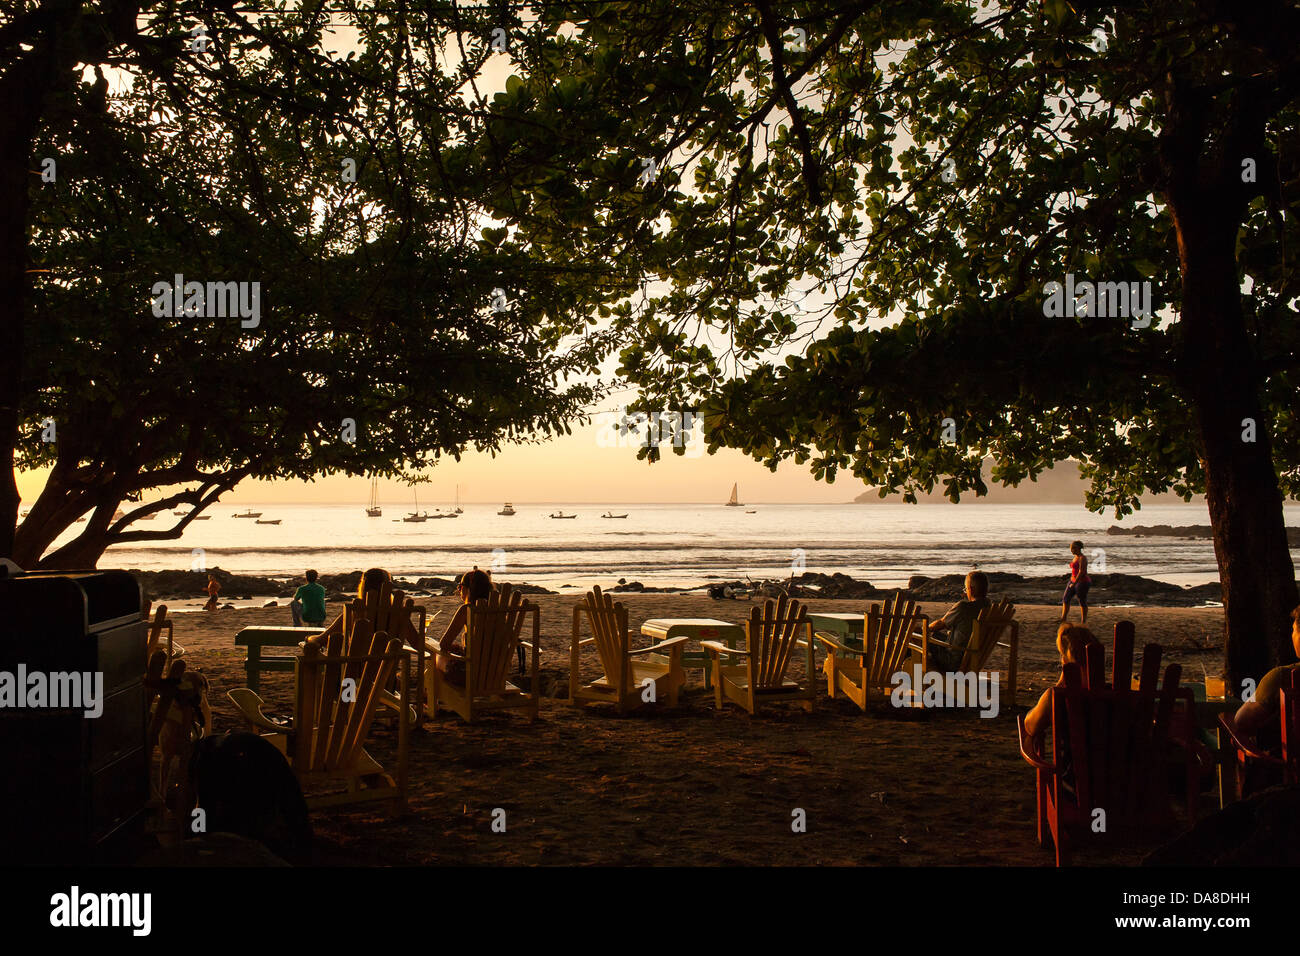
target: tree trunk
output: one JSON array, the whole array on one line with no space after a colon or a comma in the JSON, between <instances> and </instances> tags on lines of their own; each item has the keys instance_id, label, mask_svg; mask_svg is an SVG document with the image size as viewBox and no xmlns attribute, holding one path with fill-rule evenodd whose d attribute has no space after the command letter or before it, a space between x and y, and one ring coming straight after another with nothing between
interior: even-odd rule
<instances>
[{"instance_id":1,"label":"tree trunk","mask_svg":"<svg viewBox=\"0 0 1300 956\"><path fill-rule=\"evenodd\" d=\"M17 70L0 82L0 101L7 105L0 113L0 556L12 556L20 500L14 468L22 393L25 306L26 294L28 194L33 143L43 94L31 89L26 70Z\"/></svg>"},{"instance_id":2,"label":"tree trunk","mask_svg":"<svg viewBox=\"0 0 1300 956\"><path fill-rule=\"evenodd\" d=\"M1298 602L1295 573L1287 541L1283 505L1272 454L1272 441L1259 399L1262 376L1242 315L1235 251L1238 223L1220 201L1174 204L1183 290L1181 379L1194 405L1205 474L1206 494L1225 607L1225 663L1229 691L1240 696L1246 678L1257 681L1271 666L1294 659L1289 639L1289 615Z\"/></svg>"}]
</instances>

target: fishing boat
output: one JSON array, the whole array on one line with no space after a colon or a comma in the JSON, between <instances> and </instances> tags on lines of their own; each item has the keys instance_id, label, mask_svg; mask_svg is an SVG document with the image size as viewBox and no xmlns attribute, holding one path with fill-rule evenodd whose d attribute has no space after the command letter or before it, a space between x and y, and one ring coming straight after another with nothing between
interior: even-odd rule
<instances>
[{"instance_id":1,"label":"fishing boat","mask_svg":"<svg viewBox=\"0 0 1300 956\"><path fill-rule=\"evenodd\" d=\"M510 502L506 502L503 507L503 509L498 512L499 515L508 516L512 516L516 514Z\"/></svg>"},{"instance_id":2,"label":"fishing boat","mask_svg":"<svg viewBox=\"0 0 1300 956\"><path fill-rule=\"evenodd\" d=\"M572 515L566 515L561 511L550 515L551 519L574 519L577 517L576 513Z\"/></svg>"},{"instance_id":3,"label":"fishing boat","mask_svg":"<svg viewBox=\"0 0 1300 956\"><path fill-rule=\"evenodd\" d=\"M733 486L729 500L726 502L726 506L733 507L738 507L742 504L738 500L738 483L733 483Z\"/></svg>"},{"instance_id":4,"label":"fishing boat","mask_svg":"<svg viewBox=\"0 0 1300 956\"><path fill-rule=\"evenodd\" d=\"M455 502L454 514L458 515L463 513L463 509L459 506L459 486L457 483L456 487Z\"/></svg>"},{"instance_id":5,"label":"fishing boat","mask_svg":"<svg viewBox=\"0 0 1300 956\"><path fill-rule=\"evenodd\" d=\"M627 513L621 514L614 514L607 512L600 517L610 519L624 519L628 517Z\"/></svg>"},{"instance_id":6,"label":"fishing boat","mask_svg":"<svg viewBox=\"0 0 1300 956\"><path fill-rule=\"evenodd\" d=\"M244 513L232 515L235 518L243 518L256 519L261 517L262 513L260 512L252 512L251 509Z\"/></svg>"},{"instance_id":7,"label":"fishing boat","mask_svg":"<svg viewBox=\"0 0 1300 956\"><path fill-rule=\"evenodd\" d=\"M211 516L209 515L196 515L193 520L210 520Z\"/></svg>"},{"instance_id":8,"label":"fishing boat","mask_svg":"<svg viewBox=\"0 0 1300 956\"><path fill-rule=\"evenodd\" d=\"M372 517L382 517L382 510L378 503L377 494L377 477L373 477L372 480L369 505L366 509L367 516Z\"/></svg>"},{"instance_id":9,"label":"fishing boat","mask_svg":"<svg viewBox=\"0 0 1300 956\"><path fill-rule=\"evenodd\" d=\"M254 523L261 525L279 525L282 519L270 519L266 520L258 519Z\"/></svg>"}]
</instances>

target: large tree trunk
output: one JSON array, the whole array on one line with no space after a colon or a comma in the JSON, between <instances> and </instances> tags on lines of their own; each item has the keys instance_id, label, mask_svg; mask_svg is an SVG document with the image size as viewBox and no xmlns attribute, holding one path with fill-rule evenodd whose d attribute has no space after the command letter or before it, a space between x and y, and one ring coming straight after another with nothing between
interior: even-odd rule
<instances>
[{"instance_id":1,"label":"large tree trunk","mask_svg":"<svg viewBox=\"0 0 1300 956\"><path fill-rule=\"evenodd\" d=\"M1246 678L1257 681L1269 667L1295 659L1289 640L1289 614L1298 602L1295 573L1287 541L1282 498L1275 470L1269 424L1259 405L1262 376L1242 314L1235 251L1238 223L1222 201L1207 200L1204 194L1174 207L1183 287L1183 352L1180 358L1180 377L1193 403L1199 431L1208 505L1225 604L1225 662L1229 688L1240 696Z\"/></svg>"},{"instance_id":2,"label":"large tree trunk","mask_svg":"<svg viewBox=\"0 0 1300 956\"><path fill-rule=\"evenodd\" d=\"M32 88L27 70L17 69L0 81L0 102L7 104L0 112L0 557L12 556L19 504L14 467L21 404L24 343L24 322L26 294L28 194L33 141L43 94Z\"/></svg>"}]
</instances>

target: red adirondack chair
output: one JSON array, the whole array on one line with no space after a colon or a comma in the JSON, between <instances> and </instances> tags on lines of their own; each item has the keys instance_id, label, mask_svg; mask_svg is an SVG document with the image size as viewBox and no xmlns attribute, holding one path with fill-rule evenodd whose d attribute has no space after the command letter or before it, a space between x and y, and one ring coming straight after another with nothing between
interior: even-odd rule
<instances>
[{"instance_id":1,"label":"red adirondack chair","mask_svg":"<svg viewBox=\"0 0 1300 956\"><path fill-rule=\"evenodd\" d=\"M1057 866L1068 864L1072 842L1165 827L1176 820L1168 791L1167 765L1173 759L1188 766L1188 813L1194 822L1197 809L1197 788L1191 750L1177 740L1172 728L1175 705L1181 700L1191 713L1191 691L1177 688L1182 668L1170 664L1161 687L1156 687L1162 648L1157 644L1146 645L1140 689L1132 690L1130 677L1134 630L1117 626L1112 686L1105 685L1104 650L1092 648L1085 668L1073 663L1063 668L1064 686L1051 688L1052 729L1049 753L1043 753L1025 731L1023 715L1018 720L1022 757L1036 769L1037 836L1043 846L1049 832L1055 845Z\"/></svg>"}]
</instances>

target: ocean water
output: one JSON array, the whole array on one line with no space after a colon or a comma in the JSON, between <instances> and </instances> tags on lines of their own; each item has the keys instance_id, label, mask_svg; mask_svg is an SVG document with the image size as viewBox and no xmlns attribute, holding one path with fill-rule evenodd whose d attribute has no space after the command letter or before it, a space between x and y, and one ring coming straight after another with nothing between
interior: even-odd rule
<instances>
[{"instance_id":1,"label":"ocean water","mask_svg":"<svg viewBox=\"0 0 1300 956\"><path fill-rule=\"evenodd\" d=\"M111 548L100 567L182 569L202 565L239 573L296 577L309 567L326 574L381 566L398 576L450 576L475 566L492 569L496 578L548 586L607 584L619 578L657 586L695 585L711 580L785 578L794 570L847 574L879 586L900 586L913 574L966 573L971 567L1030 575L1068 574L1070 541L1083 539L1094 571L1140 575L1184 586L1218 580L1212 541L1105 535L1115 517L1064 505L847 505L760 504L734 508L713 504L515 504L515 517L498 516L499 504L464 504L460 517L407 524L399 520L410 509L389 504L380 518L367 517L361 505L217 506L210 520L193 522L180 540ZM1209 524L1203 504L1148 506L1121 524ZM232 515L248 506L280 525L259 525ZM1289 508L1288 525L1300 520L1300 509ZM624 519L602 519L606 511L629 516ZM557 510L576 519L550 519Z\"/></svg>"}]
</instances>

